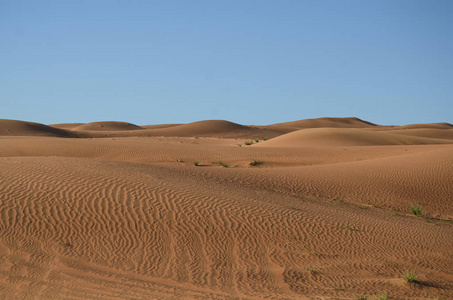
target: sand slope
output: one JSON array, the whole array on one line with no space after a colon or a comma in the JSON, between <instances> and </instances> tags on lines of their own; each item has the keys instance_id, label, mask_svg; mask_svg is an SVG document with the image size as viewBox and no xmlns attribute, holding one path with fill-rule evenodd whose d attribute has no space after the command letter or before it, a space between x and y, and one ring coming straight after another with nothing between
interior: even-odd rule
<instances>
[{"instance_id":1,"label":"sand slope","mask_svg":"<svg viewBox=\"0 0 453 300\"><path fill-rule=\"evenodd\" d=\"M72 130L77 131L114 131L135 130L139 130L143 129L143 128L134 124L126 122L106 121L102 122L94 122L85 124L72 128Z\"/></svg>"},{"instance_id":2,"label":"sand slope","mask_svg":"<svg viewBox=\"0 0 453 300\"><path fill-rule=\"evenodd\" d=\"M453 263L451 252L453 241L453 146L451 140L392 133L391 129L377 132L354 128L317 128L300 130L249 146L243 143L252 139L202 138L201 131L215 136L263 133L264 129L221 121L207 121L169 127L118 131L92 131L104 138L66 138L39 136L2 136L0 140L0 299L356 299L360 294L372 299L379 294L393 295L393 299L448 299L453 298ZM167 134L197 133L196 137L106 137L114 133L138 133L167 130ZM402 277L404 270L416 270L418 285L407 284ZM412 203L422 204L424 218L415 218L408 210ZM449 129L402 129L425 135ZM300 138L313 140L304 147L300 147ZM9 126L23 123L5 122ZM328 140L339 147L326 144Z\"/></svg>"},{"instance_id":3,"label":"sand slope","mask_svg":"<svg viewBox=\"0 0 453 300\"><path fill-rule=\"evenodd\" d=\"M43 136L66 137L76 137L76 134L66 130L52 127L38 123L21 121L14 120L0 119L0 136Z\"/></svg>"},{"instance_id":4,"label":"sand slope","mask_svg":"<svg viewBox=\"0 0 453 300\"><path fill-rule=\"evenodd\" d=\"M75 129L73 128L86 124L84 123L60 123L58 124L50 124L49 126L62 129L70 130Z\"/></svg>"},{"instance_id":5,"label":"sand slope","mask_svg":"<svg viewBox=\"0 0 453 300\"><path fill-rule=\"evenodd\" d=\"M327 117L325 118L307 119L289 122L273 124L275 126L292 127L301 129L302 128L321 128L325 127L346 128L364 128L373 127L377 125L354 117L348 118L337 118Z\"/></svg>"},{"instance_id":6,"label":"sand slope","mask_svg":"<svg viewBox=\"0 0 453 300\"><path fill-rule=\"evenodd\" d=\"M366 146L389 145L409 145L434 144L453 143L451 140L428 138L398 134L394 134L393 131L387 132L378 132L347 128L313 128L311 129L304 129L285 134L262 143L255 145L255 147L295 147L308 146L312 147L355 146Z\"/></svg>"}]
</instances>

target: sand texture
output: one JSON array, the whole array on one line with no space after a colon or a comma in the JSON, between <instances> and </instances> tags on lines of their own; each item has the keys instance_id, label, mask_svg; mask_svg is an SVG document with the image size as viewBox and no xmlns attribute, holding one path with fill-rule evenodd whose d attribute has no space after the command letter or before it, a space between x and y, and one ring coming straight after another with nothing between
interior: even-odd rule
<instances>
[{"instance_id":1,"label":"sand texture","mask_svg":"<svg viewBox=\"0 0 453 300\"><path fill-rule=\"evenodd\" d=\"M243 125L221 120L202 121L186 124L139 125L123 122L69 123L49 125L11 120L0 120L0 299L357 299L360 295L373 299L385 295L398 299L453 299L453 127L447 123L382 126L354 118L322 118L261 126ZM416 283L408 283L402 278L406 270L417 272ZM415 217L409 209L414 203L422 206L422 217Z\"/></svg>"}]
</instances>

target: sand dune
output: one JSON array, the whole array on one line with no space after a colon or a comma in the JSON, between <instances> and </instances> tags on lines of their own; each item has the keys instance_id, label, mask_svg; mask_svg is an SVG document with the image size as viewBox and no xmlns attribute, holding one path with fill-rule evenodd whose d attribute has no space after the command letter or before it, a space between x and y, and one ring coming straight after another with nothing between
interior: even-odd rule
<instances>
[{"instance_id":1,"label":"sand dune","mask_svg":"<svg viewBox=\"0 0 453 300\"><path fill-rule=\"evenodd\" d=\"M156 129L149 133L155 136L179 136L183 137L196 136L220 137L231 138L264 137L271 138L280 134L271 130L270 130L247 126L223 120L205 120L207 121L202 121L159 129Z\"/></svg>"},{"instance_id":2,"label":"sand dune","mask_svg":"<svg viewBox=\"0 0 453 300\"><path fill-rule=\"evenodd\" d=\"M435 144L453 143L453 141L447 140L413 136L396 134L385 132L381 132L367 131L359 129L343 128L315 128L311 129L304 129L289 133L259 144L254 147L307 147L320 146L324 147L341 146L366 146L389 145L412 145Z\"/></svg>"},{"instance_id":3,"label":"sand dune","mask_svg":"<svg viewBox=\"0 0 453 300\"><path fill-rule=\"evenodd\" d=\"M142 128L147 129L157 129L173 127L176 126L181 125L183 124L159 124L155 125L145 125L141 126Z\"/></svg>"},{"instance_id":4,"label":"sand dune","mask_svg":"<svg viewBox=\"0 0 453 300\"><path fill-rule=\"evenodd\" d=\"M302 120L275 124L273 125L277 126L301 128L321 128L325 127L344 128L364 128L377 126L370 122L364 121L358 118L353 117L351 118L334 118L330 117L328 118L306 119Z\"/></svg>"},{"instance_id":5,"label":"sand dune","mask_svg":"<svg viewBox=\"0 0 453 300\"><path fill-rule=\"evenodd\" d=\"M53 127L68 130L70 130L75 129L73 128L86 124L84 123L62 123L58 124L50 124L49 126Z\"/></svg>"},{"instance_id":6,"label":"sand dune","mask_svg":"<svg viewBox=\"0 0 453 300\"><path fill-rule=\"evenodd\" d=\"M453 129L439 129L422 128L418 129L396 129L388 131L389 132L395 134L399 134L413 136L432 138L441 139L453 140Z\"/></svg>"},{"instance_id":7,"label":"sand dune","mask_svg":"<svg viewBox=\"0 0 453 300\"><path fill-rule=\"evenodd\" d=\"M141 127L127 122L105 121L103 122L93 122L85 124L72 128L72 130L77 131L114 131L135 130L139 130L144 129Z\"/></svg>"},{"instance_id":8,"label":"sand dune","mask_svg":"<svg viewBox=\"0 0 453 300\"><path fill-rule=\"evenodd\" d=\"M418 129L423 128L442 129L452 129L453 127L453 125L449 123L428 123L424 124L413 124L401 126L398 128L403 129Z\"/></svg>"},{"instance_id":9,"label":"sand dune","mask_svg":"<svg viewBox=\"0 0 453 300\"><path fill-rule=\"evenodd\" d=\"M75 134L63 129L56 128L38 123L21 121L14 120L0 119L0 136L43 136L66 137L76 137Z\"/></svg>"},{"instance_id":10,"label":"sand dune","mask_svg":"<svg viewBox=\"0 0 453 300\"><path fill-rule=\"evenodd\" d=\"M453 240L453 145L451 140L436 138L451 129L430 128L377 131L353 128L316 128L300 130L246 146L255 134L269 133L278 135L277 131L223 121L204 121L188 124L119 131L76 131L103 138L66 138L43 136L2 136L0 140L0 299L356 299L362 294L373 300L378 294L390 295L395 299L449 299L453 297L453 263L451 255ZM0 124L1 131L15 124L16 130L34 133L26 124L6 121ZM401 276L405 270L416 270L418 285L406 283ZM414 217L408 208L415 203L422 205L423 218ZM131 135L159 133L188 135L184 137ZM47 129L69 131L42 125L38 135ZM125 137L106 137L110 134L132 134ZM241 136L245 138L215 138L227 135ZM204 139L201 131L213 137Z\"/></svg>"}]
</instances>

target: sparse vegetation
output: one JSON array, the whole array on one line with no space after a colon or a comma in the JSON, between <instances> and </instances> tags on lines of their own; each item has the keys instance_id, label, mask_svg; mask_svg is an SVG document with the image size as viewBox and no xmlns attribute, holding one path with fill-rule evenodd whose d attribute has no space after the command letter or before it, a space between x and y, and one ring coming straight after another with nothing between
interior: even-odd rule
<instances>
[{"instance_id":1,"label":"sparse vegetation","mask_svg":"<svg viewBox=\"0 0 453 300\"><path fill-rule=\"evenodd\" d=\"M242 144L236 144L240 147L242 147Z\"/></svg>"},{"instance_id":2,"label":"sparse vegetation","mask_svg":"<svg viewBox=\"0 0 453 300\"><path fill-rule=\"evenodd\" d=\"M411 283L416 283L417 273L413 270L405 270L403 274L403 278L406 282Z\"/></svg>"},{"instance_id":3,"label":"sparse vegetation","mask_svg":"<svg viewBox=\"0 0 453 300\"><path fill-rule=\"evenodd\" d=\"M258 143L259 143L259 139L255 139L255 142Z\"/></svg>"},{"instance_id":4,"label":"sparse vegetation","mask_svg":"<svg viewBox=\"0 0 453 300\"><path fill-rule=\"evenodd\" d=\"M265 137L264 136L263 141L267 141L269 139Z\"/></svg>"},{"instance_id":5,"label":"sparse vegetation","mask_svg":"<svg viewBox=\"0 0 453 300\"><path fill-rule=\"evenodd\" d=\"M198 166L199 164L198 160L195 160L193 163L194 166Z\"/></svg>"},{"instance_id":6,"label":"sparse vegetation","mask_svg":"<svg viewBox=\"0 0 453 300\"><path fill-rule=\"evenodd\" d=\"M369 298L365 295L358 295L357 298L359 300L366 300Z\"/></svg>"},{"instance_id":7,"label":"sparse vegetation","mask_svg":"<svg viewBox=\"0 0 453 300\"><path fill-rule=\"evenodd\" d=\"M251 166L256 166L262 164L262 162L255 160L251 162L248 164Z\"/></svg>"},{"instance_id":8,"label":"sparse vegetation","mask_svg":"<svg viewBox=\"0 0 453 300\"><path fill-rule=\"evenodd\" d=\"M307 268L306 271L307 269L307 273L308 271L311 275L315 275L317 272L318 271L314 268Z\"/></svg>"},{"instance_id":9,"label":"sparse vegetation","mask_svg":"<svg viewBox=\"0 0 453 300\"><path fill-rule=\"evenodd\" d=\"M351 229L350 228L349 222L348 221L344 224L343 228L347 230Z\"/></svg>"},{"instance_id":10,"label":"sparse vegetation","mask_svg":"<svg viewBox=\"0 0 453 300\"><path fill-rule=\"evenodd\" d=\"M317 253L315 251L314 252L312 248L308 248L307 251L312 255L317 256Z\"/></svg>"},{"instance_id":11,"label":"sparse vegetation","mask_svg":"<svg viewBox=\"0 0 453 300\"><path fill-rule=\"evenodd\" d=\"M247 141L246 140L245 145L252 145L253 143L253 141Z\"/></svg>"},{"instance_id":12,"label":"sparse vegetation","mask_svg":"<svg viewBox=\"0 0 453 300\"><path fill-rule=\"evenodd\" d=\"M422 209L421 205L417 204L411 204L410 206L410 210L412 214L418 217L421 217L422 215Z\"/></svg>"},{"instance_id":13,"label":"sparse vegetation","mask_svg":"<svg viewBox=\"0 0 453 300\"><path fill-rule=\"evenodd\" d=\"M388 295L383 293L380 293L375 296L375 300L387 300L391 299L391 296Z\"/></svg>"},{"instance_id":14,"label":"sparse vegetation","mask_svg":"<svg viewBox=\"0 0 453 300\"><path fill-rule=\"evenodd\" d=\"M218 164L223 167L227 168L230 166L228 164L224 163L221 161L219 161Z\"/></svg>"},{"instance_id":15,"label":"sparse vegetation","mask_svg":"<svg viewBox=\"0 0 453 300\"><path fill-rule=\"evenodd\" d=\"M72 248L72 244L70 242L66 241L67 242L62 242L62 245L68 248Z\"/></svg>"},{"instance_id":16,"label":"sparse vegetation","mask_svg":"<svg viewBox=\"0 0 453 300\"><path fill-rule=\"evenodd\" d=\"M293 210L295 209L295 206L294 205L290 205L290 207L289 208Z\"/></svg>"}]
</instances>

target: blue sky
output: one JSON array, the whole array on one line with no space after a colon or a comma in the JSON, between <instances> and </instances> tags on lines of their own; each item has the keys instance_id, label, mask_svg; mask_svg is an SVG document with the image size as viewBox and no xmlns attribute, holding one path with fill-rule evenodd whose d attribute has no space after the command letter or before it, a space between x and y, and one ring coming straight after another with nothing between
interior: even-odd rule
<instances>
[{"instance_id":1,"label":"blue sky","mask_svg":"<svg viewBox=\"0 0 453 300\"><path fill-rule=\"evenodd\" d=\"M244 124L260 125L328 116L355 116L382 125L437 122L453 122L453 1L416 1L380 0L376 1L228 0L100 1L38 1L0 0L0 118L25 120L43 123L84 122L114 120L138 124L183 123L209 119L223 119Z\"/></svg>"}]
</instances>

